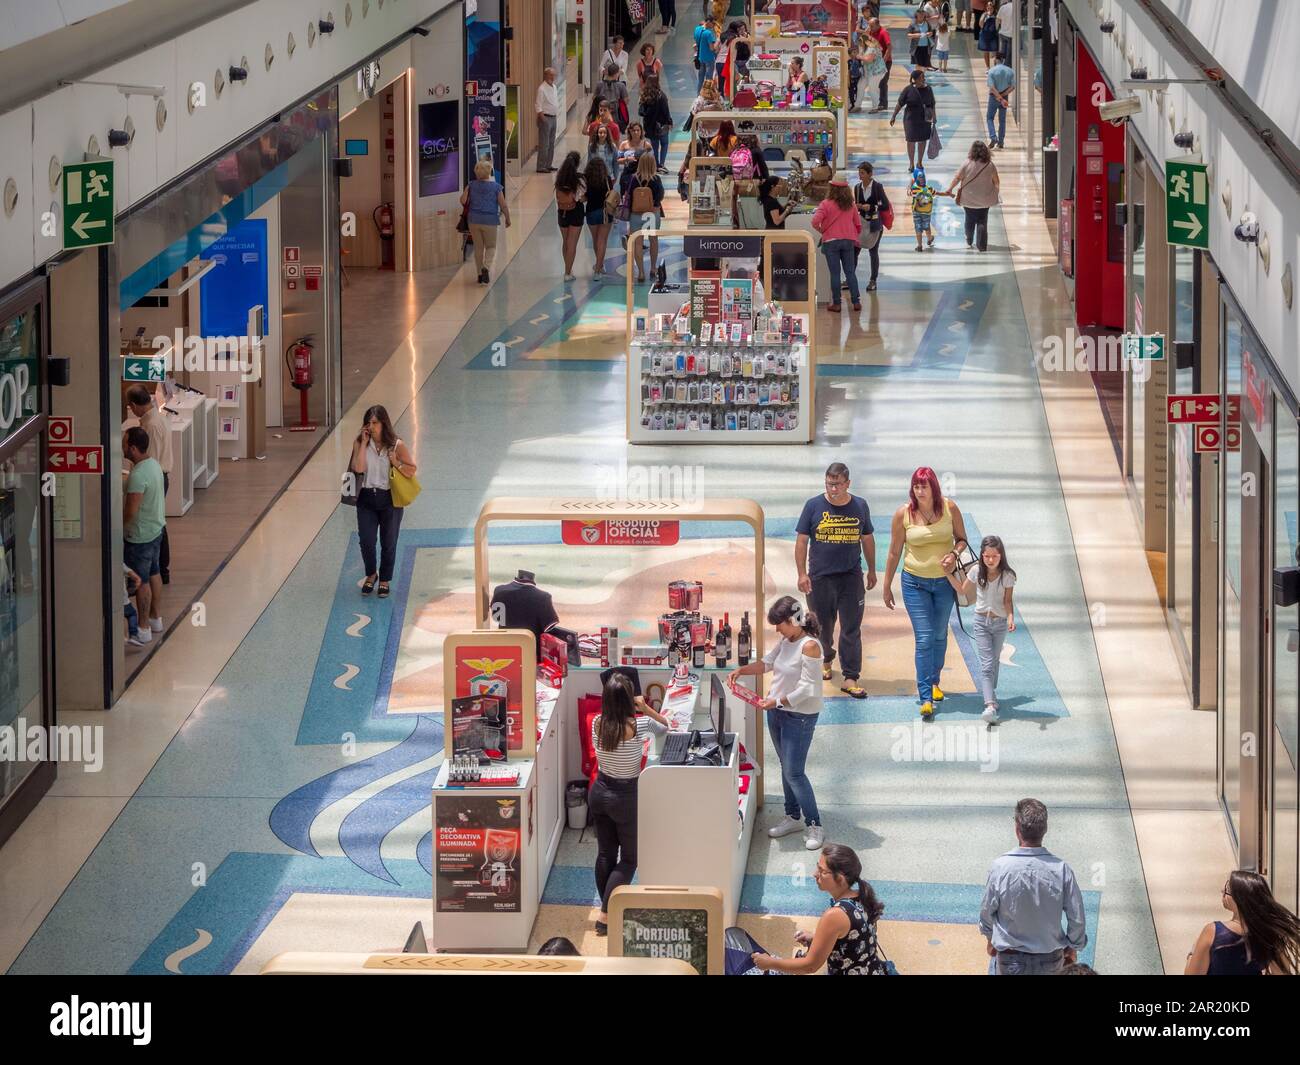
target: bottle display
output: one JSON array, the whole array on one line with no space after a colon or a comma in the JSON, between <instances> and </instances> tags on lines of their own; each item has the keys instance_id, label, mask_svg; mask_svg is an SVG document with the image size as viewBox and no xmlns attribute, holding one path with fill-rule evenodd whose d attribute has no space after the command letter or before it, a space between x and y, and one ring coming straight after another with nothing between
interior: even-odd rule
<instances>
[{"instance_id":1,"label":"bottle display","mask_svg":"<svg viewBox=\"0 0 1300 1065\"><path fill-rule=\"evenodd\" d=\"M749 664L752 644L752 635L749 623L748 610L743 615L742 621L737 640L737 659L738 665L743 666Z\"/></svg>"},{"instance_id":2,"label":"bottle display","mask_svg":"<svg viewBox=\"0 0 1300 1065\"><path fill-rule=\"evenodd\" d=\"M714 647L715 663L718 668L723 668L727 666L730 657L731 641L732 634L729 624L729 613L724 613L723 621L715 636Z\"/></svg>"}]
</instances>

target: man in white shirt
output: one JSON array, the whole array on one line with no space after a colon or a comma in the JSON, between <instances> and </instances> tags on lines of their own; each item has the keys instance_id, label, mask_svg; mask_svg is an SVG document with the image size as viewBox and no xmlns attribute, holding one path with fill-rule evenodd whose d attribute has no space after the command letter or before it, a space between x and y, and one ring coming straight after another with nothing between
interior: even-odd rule
<instances>
[{"instance_id":1,"label":"man in white shirt","mask_svg":"<svg viewBox=\"0 0 1300 1065\"><path fill-rule=\"evenodd\" d=\"M555 172L557 168L553 165L554 144L556 134L558 110L558 92L555 86L556 69L548 66L544 71L543 78L537 89L535 105L538 129L537 173Z\"/></svg>"},{"instance_id":2,"label":"man in white shirt","mask_svg":"<svg viewBox=\"0 0 1300 1065\"><path fill-rule=\"evenodd\" d=\"M1012 44L1014 9L1014 5L1011 0L1007 0L997 9L996 20L1000 42L1000 50L1009 64L1012 53Z\"/></svg>"},{"instance_id":3,"label":"man in white shirt","mask_svg":"<svg viewBox=\"0 0 1300 1065\"><path fill-rule=\"evenodd\" d=\"M136 384L128 388L126 397L128 408L149 435L149 455L157 460L163 472L164 497L169 487L170 475L173 469L173 458L170 427L165 417L154 403L153 398L143 385ZM160 581L169 585L170 577L169 571L170 553L167 531L164 526L159 557Z\"/></svg>"},{"instance_id":4,"label":"man in white shirt","mask_svg":"<svg viewBox=\"0 0 1300 1065\"><path fill-rule=\"evenodd\" d=\"M601 59L599 67L602 72L611 62L619 67L619 80L626 83L629 54L624 49L624 37L615 35L611 40L611 47L607 48Z\"/></svg>"}]
</instances>

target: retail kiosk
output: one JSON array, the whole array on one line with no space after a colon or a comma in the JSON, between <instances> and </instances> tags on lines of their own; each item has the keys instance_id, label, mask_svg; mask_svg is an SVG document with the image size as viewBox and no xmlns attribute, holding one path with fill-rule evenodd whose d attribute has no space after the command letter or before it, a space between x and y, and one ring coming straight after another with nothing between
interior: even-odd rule
<instances>
[{"instance_id":1,"label":"retail kiosk","mask_svg":"<svg viewBox=\"0 0 1300 1065\"><path fill-rule=\"evenodd\" d=\"M654 236L662 243L679 241L690 264L687 295L674 290L662 304L652 288L644 305L638 303L640 291L629 276L627 290L627 438L633 443L810 443L814 436L816 255L813 240L807 233L777 230L694 229L633 232L629 239L629 256L640 254L640 242ZM755 274L762 287L762 302L752 278Z\"/></svg>"},{"instance_id":2,"label":"retail kiosk","mask_svg":"<svg viewBox=\"0 0 1300 1065\"><path fill-rule=\"evenodd\" d=\"M777 175L787 172L794 158L809 165L826 158L839 171L847 165L847 138L844 108L752 108L702 113L692 125L689 159L702 155L699 141L713 137L722 121L731 120L738 135L751 134L755 136L770 171Z\"/></svg>"},{"instance_id":3,"label":"retail kiosk","mask_svg":"<svg viewBox=\"0 0 1300 1065\"><path fill-rule=\"evenodd\" d=\"M706 729L717 708L709 704L716 676L721 682L736 664L691 666L686 683L675 683L671 665L620 653L615 634L605 663L567 665L557 678L553 662L537 664L535 638L530 630L490 629L490 529L502 523L557 523L605 534L618 527L655 525L657 545L671 525L674 544L681 523L742 523L752 538L754 576L739 606L753 617L753 659L763 656L764 515L757 503L743 499L621 501L559 498L496 498L484 505L475 526L474 555L476 630L448 635L444 643L444 712L447 755L433 785L433 945L436 950L525 950L565 824L564 785L581 774L580 700L600 694L602 671L629 658L637 667L646 694L657 684L665 693L660 710L673 721L675 730ZM761 678L746 678L751 694L743 699L723 685L727 733L735 734L720 765L662 766L654 756L642 776L640 884L711 887L721 893L724 913L734 922L755 818L762 806L763 727L752 700L761 690ZM493 785L455 781L457 735L464 735L460 709L477 694L506 699L508 719L504 768L510 778ZM683 842L690 841L694 876L682 878ZM627 619L610 618L610 630L627 630ZM605 541L582 536L578 543Z\"/></svg>"}]
</instances>

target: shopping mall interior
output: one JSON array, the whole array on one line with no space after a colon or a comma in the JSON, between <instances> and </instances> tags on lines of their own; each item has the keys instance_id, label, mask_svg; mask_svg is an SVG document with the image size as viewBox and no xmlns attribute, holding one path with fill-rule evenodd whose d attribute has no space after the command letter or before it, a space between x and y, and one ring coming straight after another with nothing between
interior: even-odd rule
<instances>
[{"instance_id":1,"label":"shopping mall interior","mask_svg":"<svg viewBox=\"0 0 1300 1065\"><path fill-rule=\"evenodd\" d=\"M1300 256L1300 80L1286 42L1300 40L1300 4L1201 0L676 0L92 0L0 10L0 379L0 970L14 975L237 974L510 968L551 973L1162 974L1296 972L1300 663L1300 313L1292 302Z\"/></svg>"}]
</instances>

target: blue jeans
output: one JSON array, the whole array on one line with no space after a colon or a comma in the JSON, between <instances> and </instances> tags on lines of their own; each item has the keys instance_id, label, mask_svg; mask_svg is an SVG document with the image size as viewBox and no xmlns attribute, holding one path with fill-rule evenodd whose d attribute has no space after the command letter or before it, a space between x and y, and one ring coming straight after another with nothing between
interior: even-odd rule
<instances>
[{"instance_id":1,"label":"blue jeans","mask_svg":"<svg viewBox=\"0 0 1300 1065\"><path fill-rule=\"evenodd\" d=\"M848 239L837 239L822 242L822 251L829 265L831 282L831 303L838 306L840 302L841 272L847 281L852 302L856 304L860 302L860 293L855 270L855 243Z\"/></svg>"},{"instance_id":2,"label":"blue jeans","mask_svg":"<svg viewBox=\"0 0 1300 1065\"><path fill-rule=\"evenodd\" d=\"M707 58L701 57L697 81L697 93L701 90L705 80L715 77L715 60L712 58Z\"/></svg>"},{"instance_id":3,"label":"blue jeans","mask_svg":"<svg viewBox=\"0 0 1300 1065\"><path fill-rule=\"evenodd\" d=\"M998 99L990 93L987 101L986 118L990 141L996 141L1000 148L1004 144L1007 114L1007 108L999 103ZM994 122L995 116L998 120L998 129L995 137Z\"/></svg>"},{"instance_id":4,"label":"blue jeans","mask_svg":"<svg viewBox=\"0 0 1300 1065\"><path fill-rule=\"evenodd\" d=\"M819 813L811 784L805 773L806 760L819 714L796 713L779 709L767 710L768 732L780 760L785 812L789 817L802 817L808 825L821 825Z\"/></svg>"},{"instance_id":5,"label":"blue jeans","mask_svg":"<svg viewBox=\"0 0 1300 1065\"><path fill-rule=\"evenodd\" d=\"M669 145L669 135L649 137L653 148L653 152L656 163L658 167L664 167L666 162L666 157Z\"/></svg>"},{"instance_id":6,"label":"blue jeans","mask_svg":"<svg viewBox=\"0 0 1300 1065\"><path fill-rule=\"evenodd\" d=\"M949 621L955 601L955 592L946 578L925 578L904 571L901 578L902 596L914 630L915 650L915 667L918 693L921 703L932 701L932 688L938 684L946 654Z\"/></svg>"}]
</instances>

